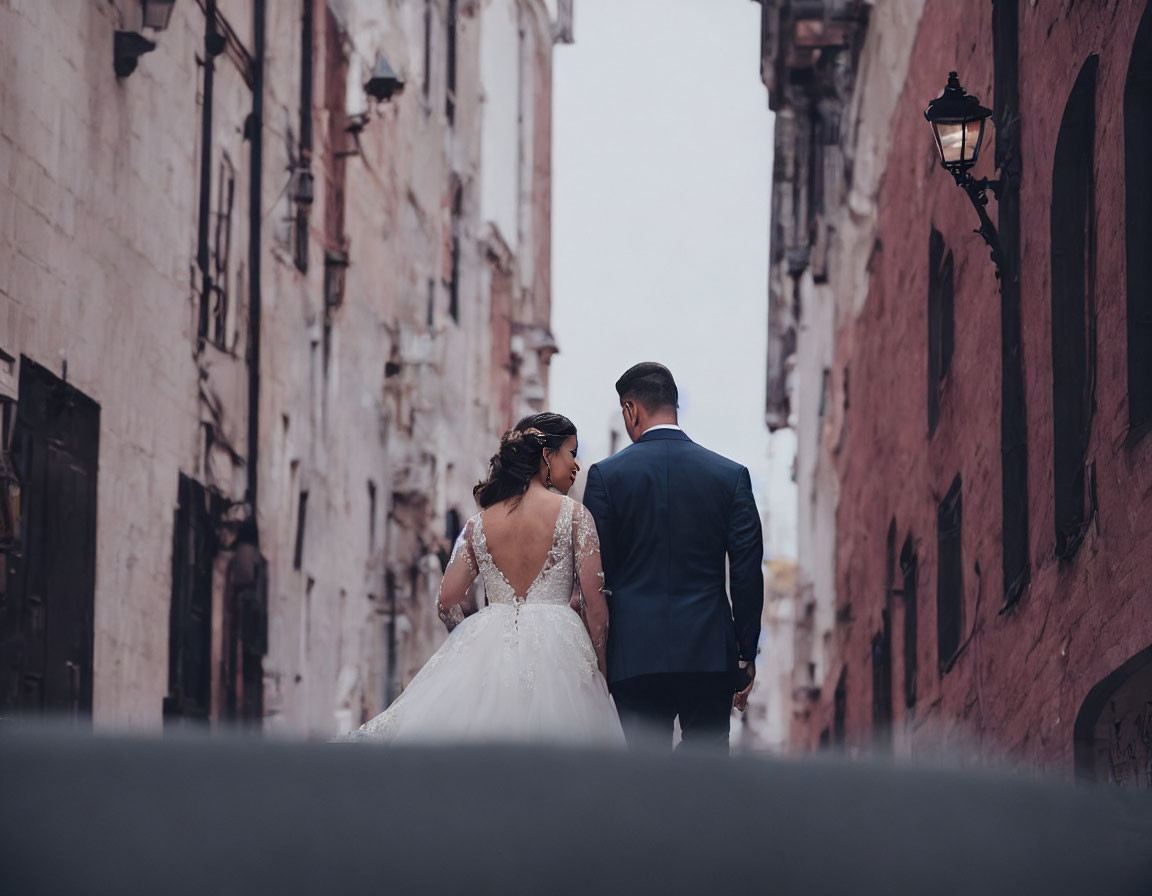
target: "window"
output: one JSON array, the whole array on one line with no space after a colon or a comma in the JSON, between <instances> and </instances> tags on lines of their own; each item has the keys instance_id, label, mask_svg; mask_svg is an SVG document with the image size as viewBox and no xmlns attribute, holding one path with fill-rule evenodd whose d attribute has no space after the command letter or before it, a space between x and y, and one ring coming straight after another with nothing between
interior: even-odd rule
<instances>
[{"instance_id":1,"label":"window","mask_svg":"<svg viewBox=\"0 0 1152 896\"><path fill-rule=\"evenodd\" d=\"M843 666L834 691L834 711L832 737L832 747L841 749L845 743L846 735L847 689L847 668Z\"/></svg>"},{"instance_id":2,"label":"window","mask_svg":"<svg viewBox=\"0 0 1152 896\"><path fill-rule=\"evenodd\" d=\"M1098 57L1093 55L1084 63L1066 105L1057 138L1053 174L1051 221L1052 391L1053 407L1055 529L1057 557L1070 558L1079 546L1086 528L1085 468L1094 399L1095 333L1094 284L1095 244L1093 150L1095 127L1095 92Z\"/></svg>"},{"instance_id":3,"label":"window","mask_svg":"<svg viewBox=\"0 0 1152 896\"><path fill-rule=\"evenodd\" d=\"M221 348L227 348L229 299L228 289L232 230L232 216L235 194L235 171L228 155L224 153L221 159L212 247L212 276L210 290L210 340Z\"/></svg>"},{"instance_id":4,"label":"window","mask_svg":"<svg viewBox=\"0 0 1152 896\"><path fill-rule=\"evenodd\" d=\"M376 546L377 516L377 487L374 481L369 480L367 484L369 503L368 517L369 547L369 552L375 552Z\"/></svg>"},{"instance_id":5,"label":"window","mask_svg":"<svg viewBox=\"0 0 1152 896\"><path fill-rule=\"evenodd\" d=\"M454 321L459 322L460 266L463 193L463 187L457 183L454 188L452 204L449 283L449 313Z\"/></svg>"},{"instance_id":6,"label":"window","mask_svg":"<svg viewBox=\"0 0 1152 896\"><path fill-rule=\"evenodd\" d=\"M343 304L345 292L346 272L350 262L346 252L331 250L327 250L325 254L324 287L325 307L330 308L335 308Z\"/></svg>"},{"instance_id":7,"label":"window","mask_svg":"<svg viewBox=\"0 0 1152 896\"><path fill-rule=\"evenodd\" d=\"M425 0L423 24L424 31L423 50L424 50L422 87L423 103L426 116L431 112L431 91L432 61L431 57L432 47L432 0Z\"/></svg>"},{"instance_id":8,"label":"window","mask_svg":"<svg viewBox=\"0 0 1152 896\"><path fill-rule=\"evenodd\" d=\"M295 570L301 570L304 550L308 491L301 491L299 495L293 566Z\"/></svg>"},{"instance_id":9,"label":"window","mask_svg":"<svg viewBox=\"0 0 1152 896\"><path fill-rule=\"evenodd\" d=\"M938 658L941 675L949 669L959 648L963 617L962 534L962 480L958 474L938 509L938 556L937 607Z\"/></svg>"},{"instance_id":10,"label":"window","mask_svg":"<svg viewBox=\"0 0 1152 896\"><path fill-rule=\"evenodd\" d=\"M950 369L954 343L954 265L952 251L946 249L942 234L934 227L930 231L929 252L928 322L928 417L929 435L933 435L939 422L940 396L943 383Z\"/></svg>"},{"instance_id":11,"label":"window","mask_svg":"<svg viewBox=\"0 0 1152 896\"><path fill-rule=\"evenodd\" d=\"M1003 258L1000 281L1001 303L1001 489L1003 581L1005 606L1014 605L1030 582L1027 413L1023 369L1020 268L1021 218L1019 188L1021 167L1019 80L1019 0L992 0L995 160L1002 186L997 206L997 221Z\"/></svg>"},{"instance_id":12,"label":"window","mask_svg":"<svg viewBox=\"0 0 1152 896\"><path fill-rule=\"evenodd\" d=\"M179 718L207 722L211 715L212 600L212 574L216 548L214 528L213 499L204 486L180 473L178 488L178 502L174 518L172 561L172 590L169 624L169 679L168 694L163 701L163 713L167 723Z\"/></svg>"},{"instance_id":13,"label":"window","mask_svg":"<svg viewBox=\"0 0 1152 896\"><path fill-rule=\"evenodd\" d=\"M344 275L348 263L347 242L345 234L345 206L347 155L344 147L347 141L346 99L349 67L346 51L346 38L330 5L325 5L325 86L324 103L327 116L327 142L323 162L326 187L324 217L325 267L324 286L325 305L330 308L338 305L343 301Z\"/></svg>"},{"instance_id":14,"label":"window","mask_svg":"<svg viewBox=\"0 0 1152 896\"><path fill-rule=\"evenodd\" d=\"M873 637L872 644L873 723L876 746L882 749L890 749L892 744L892 726L893 718L890 619L886 610L882 612L883 629Z\"/></svg>"},{"instance_id":15,"label":"window","mask_svg":"<svg viewBox=\"0 0 1152 896\"><path fill-rule=\"evenodd\" d=\"M1127 361L1130 437L1139 437L1152 429L1152 205L1148 198L1152 193L1152 172L1148 165L1148 157L1152 150L1152 3L1146 9L1137 31L1127 73L1124 96L1124 133L1126 212L1127 291Z\"/></svg>"},{"instance_id":16,"label":"window","mask_svg":"<svg viewBox=\"0 0 1152 896\"><path fill-rule=\"evenodd\" d=\"M447 72L446 111L447 119L450 125L455 124L457 74L457 34L458 0L448 0L447 45Z\"/></svg>"},{"instance_id":17,"label":"window","mask_svg":"<svg viewBox=\"0 0 1152 896\"><path fill-rule=\"evenodd\" d=\"M896 523L894 519L889 524L886 538L884 604L882 612L882 628L872 639L872 678L873 724L875 743L879 749L890 750L892 743L893 708L892 693L892 619L893 589L895 573L895 555Z\"/></svg>"},{"instance_id":18,"label":"window","mask_svg":"<svg viewBox=\"0 0 1152 896\"><path fill-rule=\"evenodd\" d=\"M819 395L818 418L822 423L828 409L828 404L830 399L831 383L831 372L830 368L825 367L822 372L820 396Z\"/></svg>"},{"instance_id":19,"label":"window","mask_svg":"<svg viewBox=\"0 0 1152 896\"><path fill-rule=\"evenodd\" d=\"M904 690L905 706L910 708L915 705L917 693L918 653L918 615L917 592L918 559L914 545L913 537L910 533L905 541L900 554L900 566L903 583L901 588L904 608L904 641L903 646L904 668Z\"/></svg>"},{"instance_id":20,"label":"window","mask_svg":"<svg viewBox=\"0 0 1152 896\"><path fill-rule=\"evenodd\" d=\"M313 146L312 137L312 121L314 58L314 0L303 0L301 19L301 59L299 120L300 136L297 166L306 172L311 163ZM310 202L297 202L294 231L294 261L298 270L304 273L308 271L309 251L309 216Z\"/></svg>"}]
</instances>

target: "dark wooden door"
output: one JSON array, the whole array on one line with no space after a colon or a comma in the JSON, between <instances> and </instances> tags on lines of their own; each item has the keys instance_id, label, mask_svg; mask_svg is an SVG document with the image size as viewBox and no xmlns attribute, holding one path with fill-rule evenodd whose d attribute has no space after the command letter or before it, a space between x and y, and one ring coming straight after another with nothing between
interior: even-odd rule
<instances>
[{"instance_id":1,"label":"dark wooden door","mask_svg":"<svg viewBox=\"0 0 1152 896\"><path fill-rule=\"evenodd\" d=\"M0 598L0 715L48 713L76 718L90 715L92 707L93 618L96 538L96 494L100 408L95 402L26 357L21 364L18 406L12 441L13 460L21 483L20 549L8 558L6 583Z\"/></svg>"},{"instance_id":2,"label":"dark wooden door","mask_svg":"<svg viewBox=\"0 0 1152 896\"><path fill-rule=\"evenodd\" d=\"M165 721L188 720L206 723L210 717L211 699L212 571L217 548L213 516L212 497L201 484L181 473L178 488L178 500L173 533L172 580L169 639L169 693L164 702Z\"/></svg>"}]
</instances>

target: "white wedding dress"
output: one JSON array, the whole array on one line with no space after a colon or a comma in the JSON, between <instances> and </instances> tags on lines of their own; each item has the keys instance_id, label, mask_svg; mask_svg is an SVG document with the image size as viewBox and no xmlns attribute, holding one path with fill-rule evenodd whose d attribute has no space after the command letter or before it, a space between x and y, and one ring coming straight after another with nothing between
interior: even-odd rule
<instances>
[{"instance_id":1,"label":"white wedding dress","mask_svg":"<svg viewBox=\"0 0 1152 896\"><path fill-rule=\"evenodd\" d=\"M343 739L391 743L463 741L543 742L624 745L623 734L585 620L586 595L603 602L603 577L594 522L586 509L565 496L554 527L552 546L534 582L523 596L517 595L489 553L481 513L470 519L458 539L444 577L438 606L451 634L389 708ZM463 598L477 575L481 575L488 605L466 617ZM601 644L606 632L596 631Z\"/></svg>"}]
</instances>

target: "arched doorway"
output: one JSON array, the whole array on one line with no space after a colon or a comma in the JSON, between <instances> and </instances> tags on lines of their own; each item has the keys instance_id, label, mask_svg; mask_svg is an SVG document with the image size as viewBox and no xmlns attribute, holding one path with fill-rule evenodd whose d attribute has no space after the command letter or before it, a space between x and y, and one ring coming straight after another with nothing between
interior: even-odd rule
<instances>
[{"instance_id":1,"label":"arched doorway","mask_svg":"<svg viewBox=\"0 0 1152 896\"><path fill-rule=\"evenodd\" d=\"M1085 699L1078 714L1074 729L1076 775L1079 779L1113 783L1124 787L1147 790L1152 789L1152 645L1127 661L1092 688Z\"/></svg>"}]
</instances>

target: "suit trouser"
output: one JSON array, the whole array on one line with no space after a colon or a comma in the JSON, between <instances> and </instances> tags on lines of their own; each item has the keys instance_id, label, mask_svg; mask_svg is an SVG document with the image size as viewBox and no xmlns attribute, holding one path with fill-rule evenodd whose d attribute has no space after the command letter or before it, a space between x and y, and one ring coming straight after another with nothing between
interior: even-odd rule
<instances>
[{"instance_id":1,"label":"suit trouser","mask_svg":"<svg viewBox=\"0 0 1152 896\"><path fill-rule=\"evenodd\" d=\"M611 690L628 745L632 747L643 746L662 750L671 749L675 718L679 717L682 735L681 746L688 749L728 750L733 691L731 673L666 673L637 676L612 683Z\"/></svg>"}]
</instances>

